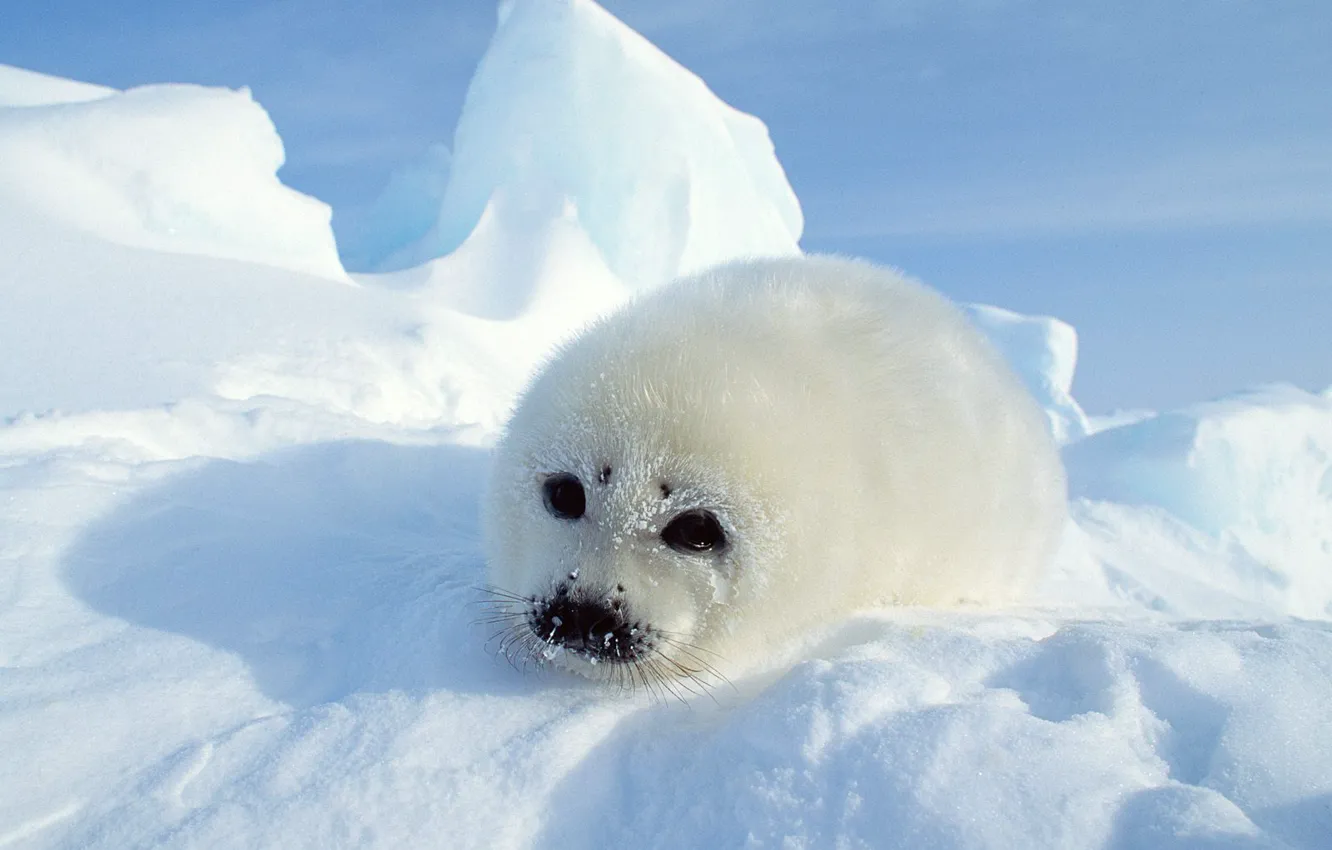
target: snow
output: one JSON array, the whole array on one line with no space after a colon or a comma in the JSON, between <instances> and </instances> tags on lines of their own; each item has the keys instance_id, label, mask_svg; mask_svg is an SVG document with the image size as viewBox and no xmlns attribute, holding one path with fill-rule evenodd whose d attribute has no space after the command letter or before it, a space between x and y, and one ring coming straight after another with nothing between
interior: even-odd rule
<instances>
[{"instance_id":1,"label":"snow","mask_svg":"<svg viewBox=\"0 0 1332 850\"><path fill-rule=\"evenodd\" d=\"M455 135L447 188L424 237L401 247L392 238L357 251L387 256L376 268L386 270L407 267L448 254L465 240L498 190L524 191L532 185L567 195L609 268L632 289L643 289L739 255L795 254L803 225L799 204L775 156L764 124L722 102L700 80L589 0L522 1L502 3L500 25L471 83ZM418 205L406 203L384 214L397 221L384 229L396 235L420 227Z\"/></svg>"},{"instance_id":2,"label":"snow","mask_svg":"<svg viewBox=\"0 0 1332 850\"><path fill-rule=\"evenodd\" d=\"M275 176L284 159L282 143L266 113L246 92L187 85L159 85L91 96L81 85L52 86L42 77L31 97L8 96L20 105L0 106L0 186L9 204L22 206L112 242L165 251L253 261L345 281L328 224L332 213L326 205L284 187ZM22 78L1 67L0 84L21 89Z\"/></svg>"},{"instance_id":3,"label":"snow","mask_svg":"<svg viewBox=\"0 0 1332 850\"><path fill-rule=\"evenodd\" d=\"M1045 411L1050 421L1052 433L1061 444L1074 441L1087 435L1091 428L1088 418L1071 394L1077 358L1077 334L1072 326L1053 317L1025 316L1002 308L986 305L973 304L966 307L970 317L1002 352Z\"/></svg>"},{"instance_id":4,"label":"snow","mask_svg":"<svg viewBox=\"0 0 1332 850\"><path fill-rule=\"evenodd\" d=\"M327 212L275 182L281 148L260 108L244 93L168 85L122 93L0 68L0 335L0 848L542 846L1306 849L1332 847L1332 738L1324 733L1332 695L1332 397L1274 386L1176 411L1085 417L1071 394L1077 339L1067 324L985 307L972 312L1019 369L1067 443L1073 521L1051 578L1027 607L999 612L870 611L829 627L701 698L614 692L563 674L513 671L472 621L482 569L475 513L489 446L525 377L559 341L667 270L756 251L749 234L701 226L730 218L769 222L795 244L783 182L757 121L728 113L690 76L588 2L512 2L462 120L489 133L489 154L459 143L450 170L456 249L394 273L345 276L330 258ZM678 171L693 194L688 220L654 231L633 205L635 178L649 186L692 157L706 123L748 129L746 195L729 165ZM570 81L577 69L600 73L618 56L615 96L641 105L635 121L620 121ZM604 183L549 169L558 156L581 150L578 129L606 135ZM635 159L634 132L684 121L693 129L656 138L652 161ZM264 224L288 229L289 252L258 236ZM520 150L532 155L520 180L511 166ZM626 228L604 229L619 203Z\"/></svg>"},{"instance_id":5,"label":"snow","mask_svg":"<svg viewBox=\"0 0 1332 850\"><path fill-rule=\"evenodd\" d=\"M452 158L449 148L435 143L415 159L398 167L390 176L384 188L366 210L336 214L333 220L340 255L345 266L353 271L371 271L383 264L392 253L418 241L426 235L438 214L449 177Z\"/></svg>"},{"instance_id":6,"label":"snow","mask_svg":"<svg viewBox=\"0 0 1332 850\"><path fill-rule=\"evenodd\" d=\"M1229 575L1213 575L1214 584L1242 584L1244 596L1263 601L1269 609L1311 618L1332 619L1332 443L1332 396L1312 394L1291 386L1271 386L1164 414L1102 432L1068 449L1066 456L1073 496L1135 506L1154 506L1225 546Z\"/></svg>"}]
</instances>

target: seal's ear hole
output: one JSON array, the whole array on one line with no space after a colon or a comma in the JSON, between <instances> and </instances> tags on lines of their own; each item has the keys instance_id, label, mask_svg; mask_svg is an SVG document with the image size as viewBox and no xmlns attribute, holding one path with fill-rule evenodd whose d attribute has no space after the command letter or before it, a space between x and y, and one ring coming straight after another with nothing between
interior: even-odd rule
<instances>
[{"instance_id":1,"label":"seal's ear hole","mask_svg":"<svg viewBox=\"0 0 1332 850\"><path fill-rule=\"evenodd\" d=\"M722 550L726 544L725 532L715 515L709 511L699 509L687 511L675 517L662 531L661 538L669 546L677 551L688 553L698 553Z\"/></svg>"},{"instance_id":2,"label":"seal's ear hole","mask_svg":"<svg viewBox=\"0 0 1332 850\"><path fill-rule=\"evenodd\" d=\"M577 477L569 473L558 473L548 477L543 484L543 498L548 511L555 516L563 519L576 520L584 515L586 508L586 498L583 486Z\"/></svg>"}]
</instances>

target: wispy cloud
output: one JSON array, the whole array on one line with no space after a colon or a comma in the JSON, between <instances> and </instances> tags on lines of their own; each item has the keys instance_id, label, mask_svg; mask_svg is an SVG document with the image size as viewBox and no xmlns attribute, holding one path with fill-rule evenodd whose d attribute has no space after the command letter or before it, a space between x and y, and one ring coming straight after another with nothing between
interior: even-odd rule
<instances>
[{"instance_id":1,"label":"wispy cloud","mask_svg":"<svg viewBox=\"0 0 1332 850\"><path fill-rule=\"evenodd\" d=\"M1073 171L1066 165L1045 170L1026 165L1009 174L991 176L975 182L941 176L934 180L858 186L806 193L805 202L811 237L917 236L922 237L1016 237L1248 225L1332 223L1332 150L1322 144L1290 144L1215 150L1182 150L1147 162L1083 161Z\"/></svg>"}]
</instances>

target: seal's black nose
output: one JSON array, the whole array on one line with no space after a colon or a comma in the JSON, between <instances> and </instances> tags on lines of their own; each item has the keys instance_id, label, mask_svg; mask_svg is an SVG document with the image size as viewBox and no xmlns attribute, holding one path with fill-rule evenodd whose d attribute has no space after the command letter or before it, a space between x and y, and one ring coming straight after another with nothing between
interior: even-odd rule
<instances>
[{"instance_id":1,"label":"seal's black nose","mask_svg":"<svg viewBox=\"0 0 1332 850\"><path fill-rule=\"evenodd\" d=\"M559 646L594 660L617 661L629 661L635 659L640 642L638 625L628 620L617 602L568 594L558 594L533 613L531 628L542 641L553 646Z\"/></svg>"}]
</instances>

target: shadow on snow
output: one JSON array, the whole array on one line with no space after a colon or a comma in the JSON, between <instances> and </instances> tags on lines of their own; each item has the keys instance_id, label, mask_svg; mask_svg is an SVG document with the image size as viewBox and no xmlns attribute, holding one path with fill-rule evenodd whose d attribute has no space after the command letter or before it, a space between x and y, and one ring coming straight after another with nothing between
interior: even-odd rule
<instances>
[{"instance_id":1,"label":"shadow on snow","mask_svg":"<svg viewBox=\"0 0 1332 850\"><path fill-rule=\"evenodd\" d=\"M485 635L469 624L479 616L474 588L483 578L477 507L487 453L458 446L407 447L375 442L338 442L282 451L249 462L212 461L140 495L93 526L71 549L63 574L72 591L98 611L146 627L187 636L243 658L265 695L294 706L306 706L365 691L448 689L460 691L517 692L533 687L482 650Z\"/></svg>"}]
</instances>

